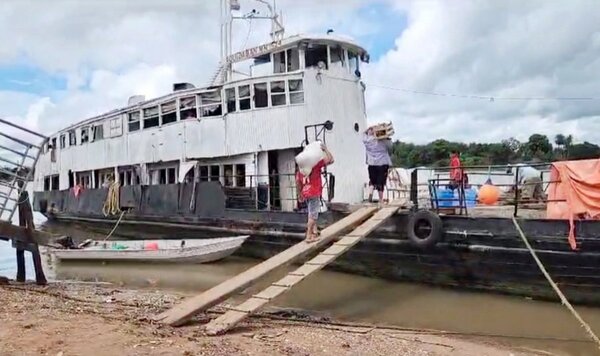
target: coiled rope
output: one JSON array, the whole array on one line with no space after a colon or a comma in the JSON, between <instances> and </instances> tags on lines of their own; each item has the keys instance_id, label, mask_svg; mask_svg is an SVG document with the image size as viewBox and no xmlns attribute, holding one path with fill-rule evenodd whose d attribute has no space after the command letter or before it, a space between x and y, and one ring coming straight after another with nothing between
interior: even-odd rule
<instances>
[{"instance_id":1,"label":"coiled rope","mask_svg":"<svg viewBox=\"0 0 600 356\"><path fill-rule=\"evenodd\" d=\"M125 213L125 210L121 211L120 206L119 192L120 190L120 184L118 181L110 184L108 191L107 197L104 204L102 209L104 216L117 215L115 214L121 213L120 216L115 225L108 235L105 237L104 241L111 237L114 232L119 225Z\"/></svg>"},{"instance_id":2,"label":"coiled rope","mask_svg":"<svg viewBox=\"0 0 600 356\"><path fill-rule=\"evenodd\" d=\"M593 331L589 325L582 318L570 303L557 285L553 280L538 257L536 253L531 246L515 217L512 217L513 224L514 224L527 248L531 254L535 261L547 280L559 297L562 303L571 313L579 322L580 324L585 330L589 336L597 345L600 350L600 340Z\"/></svg>"}]
</instances>

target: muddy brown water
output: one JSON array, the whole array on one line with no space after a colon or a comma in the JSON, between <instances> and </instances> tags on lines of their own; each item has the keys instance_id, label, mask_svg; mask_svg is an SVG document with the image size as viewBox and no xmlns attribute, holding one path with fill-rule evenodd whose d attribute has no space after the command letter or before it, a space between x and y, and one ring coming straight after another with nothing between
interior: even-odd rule
<instances>
[{"instance_id":1,"label":"muddy brown water","mask_svg":"<svg viewBox=\"0 0 600 356\"><path fill-rule=\"evenodd\" d=\"M276 306L302 309L331 317L338 320L441 330L469 335L496 335L493 339L505 344L546 351L558 355L592 355L599 354L593 343L589 342L585 333L570 313L559 303L535 301L526 298L465 291L414 284L393 282L324 270L317 273L304 281L277 301ZM171 265L116 263L63 263L52 266L51 275L58 279L73 279L91 281L106 281L135 287L154 288L192 293L208 289L259 262L255 260L231 257L218 263L198 265ZM80 225L45 225L46 230L72 236L78 239L103 237ZM593 329L600 333L600 308L580 307L576 308ZM248 295L258 291L279 275L283 275L287 271L281 270L244 292Z\"/></svg>"}]
</instances>

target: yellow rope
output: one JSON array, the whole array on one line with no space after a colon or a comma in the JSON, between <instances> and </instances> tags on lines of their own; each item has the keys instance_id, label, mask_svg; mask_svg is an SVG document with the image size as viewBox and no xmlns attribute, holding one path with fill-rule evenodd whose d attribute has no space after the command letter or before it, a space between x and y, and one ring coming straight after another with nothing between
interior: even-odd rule
<instances>
[{"instance_id":1,"label":"yellow rope","mask_svg":"<svg viewBox=\"0 0 600 356\"><path fill-rule=\"evenodd\" d=\"M115 182L109 185L107 197L104 204L102 209L104 216L115 215L121 212L120 208L119 197L119 190L120 186L119 182Z\"/></svg>"},{"instance_id":2,"label":"yellow rope","mask_svg":"<svg viewBox=\"0 0 600 356\"><path fill-rule=\"evenodd\" d=\"M600 339L596 335L591 328L582 318L573 307L556 284L551 277L539 259L536 253L531 246L515 217L513 217L512 220L522 239L535 261L547 280L559 297L562 303L572 314L579 322L591 338L597 345L600 349Z\"/></svg>"}]
</instances>

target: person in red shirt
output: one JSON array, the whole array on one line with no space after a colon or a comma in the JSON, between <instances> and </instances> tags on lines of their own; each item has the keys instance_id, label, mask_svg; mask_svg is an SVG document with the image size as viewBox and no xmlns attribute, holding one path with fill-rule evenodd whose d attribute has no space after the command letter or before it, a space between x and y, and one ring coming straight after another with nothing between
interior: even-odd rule
<instances>
[{"instance_id":1,"label":"person in red shirt","mask_svg":"<svg viewBox=\"0 0 600 356\"><path fill-rule=\"evenodd\" d=\"M318 234L317 223L320 207L320 203L323 187L321 173L322 168L333 163L334 159L332 155L326 147L322 144L321 148L325 154L325 158L319 161L312 169L308 177L303 176L300 172L296 172L296 178L297 188L299 192L298 198L300 202L306 202L308 214L306 237L305 241L309 243L318 240Z\"/></svg>"},{"instance_id":2,"label":"person in red shirt","mask_svg":"<svg viewBox=\"0 0 600 356\"><path fill-rule=\"evenodd\" d=\"M459 187L463 179L463 171L461 167L461 163L458 151L452 151L450 157L450 170L449 174L450 182L450 188L454 189Z\"/></svg>"}]
</instances>

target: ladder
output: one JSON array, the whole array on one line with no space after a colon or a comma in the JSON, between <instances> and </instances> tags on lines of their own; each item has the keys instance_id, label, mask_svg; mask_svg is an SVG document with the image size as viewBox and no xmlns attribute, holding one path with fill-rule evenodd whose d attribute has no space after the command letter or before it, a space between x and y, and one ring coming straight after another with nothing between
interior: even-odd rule
<instances>
[{"instance_id":1,"label":"ladder","mask_svg":"<svg viewBox=\"0 0 600 356\"><path fill-rule=\"evenodd\" d=\"M38 160L44 146L48 141L47 137L8 121L0 118L0 222L6 222L10 224L19 203L19 198L21 194L26 188L28 182L32 180L35 166Z\"/></svg>"},{"instance_id":2,"label":"ladder","mask_svg":"<svg viewBox=\"0 0 600 356\"><path fill-rule=\"evenodd\" d=\"M273 270L291 263L311 252L316 251L332 241L340 234L359 225L373 215L378 210L373 207L363 207L333 224L322 230L320 239L312 243L301 242L258 264L236 276L196 296L190 298L175 307L156 316L154 320L173 326L178 326L182 325L196 314L224 301L234 294L246 288Z\"/></svg>"},{"instance_id":3,"label":"ladder","mask_svg":"<svg viewBox=\"0 0 600 356\"><path fill-rule=\"evenodd\" d=\"M248 316L276 298L286 292L312 274L320 270L343 254L383 223L398 211L399 206L390 206L382 209L361 225L335 243L302 266L291 272L281 279L273 283L268 287L259 293L254 295L244 302L237 306L229 309L227 312L209 323L206 327L206 331L208 335L217 335L226 332Z\"/></svg>"}]
</instances>

